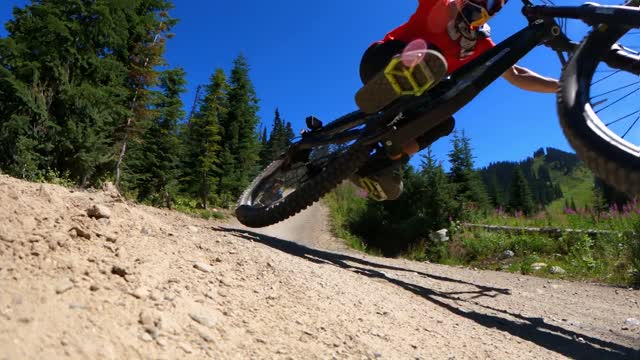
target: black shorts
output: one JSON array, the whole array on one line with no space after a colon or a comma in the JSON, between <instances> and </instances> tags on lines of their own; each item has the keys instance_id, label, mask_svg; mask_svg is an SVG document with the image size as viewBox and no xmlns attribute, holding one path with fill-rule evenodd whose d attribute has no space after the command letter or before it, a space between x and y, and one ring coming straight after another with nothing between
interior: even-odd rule
<instances>
[{"instance_id":1,"label":"black shorts","mask_svg":"<svg viewBox=\"0 0 640 360\"><path fill-rule=\"evenodd\" d=\"M395 55L401 53L405 47L407 43L397 40L390 40L384 42L380 41L373 44L366 50L362 57L360 65L360 77L364 85L369 81L378 73L384 69Z\"/></svg>"}]
</instances>

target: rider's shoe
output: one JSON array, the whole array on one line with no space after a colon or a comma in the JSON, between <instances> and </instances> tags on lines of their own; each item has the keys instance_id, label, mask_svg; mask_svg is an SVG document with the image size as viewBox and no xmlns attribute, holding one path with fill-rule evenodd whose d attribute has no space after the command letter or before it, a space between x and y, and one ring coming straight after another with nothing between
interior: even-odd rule
<instances>
[{"instance_id":1,"label":"rider's shoe","mask_svg":"<svg viewBox=\"0 0 640 360\"><path fill-rule=\"evenodd\" d=\"M377 171L370 173L362 170L352 175L349 179L353 184L365 191L368 198L376 201L395 200L403 193L403 186L402 177L400 173L400 169L405 161L399 160L395 160L392 164Z\"/></svg>"},{"instance_id":2,"label":"rider's shoe","mask_svg":"<svg viewBox=\"0 0 640 360\"><path fill-rule=\"evenodd\" d=\"M405 155L400 159L394 160L384 157L375 158L366 163L360 170L349 178L352 183L366 192L369 198L376 201L393 200L397 199L403 192L403 186L402 177L400 173L402 166L408 162L410 156ZM439 124L431 130L416 139L420 150L425 148L442 137L449 135L453 130L456 122L452 116ZM428 119L421 119L417 121L428 121Z\"/></svg>"},{"instance_id":3,"label":"rider's shoe","mask_svg":"<svg viewBox=\"0 0 640 360\"><path fill-rule=\"evenodd\" d=\"M396 55L387 66L384 71L380 72L357 92L355 99L357 104L361 111L368 113L373 113L380 110L399 97L405 95L410 95L419 96L436 85L446 76L447 70L447 63L445 59L439 52L430 49L427 50L419 63L411 67L407 67L401 59L401 55Z\"/></svg>"}]
</instances>

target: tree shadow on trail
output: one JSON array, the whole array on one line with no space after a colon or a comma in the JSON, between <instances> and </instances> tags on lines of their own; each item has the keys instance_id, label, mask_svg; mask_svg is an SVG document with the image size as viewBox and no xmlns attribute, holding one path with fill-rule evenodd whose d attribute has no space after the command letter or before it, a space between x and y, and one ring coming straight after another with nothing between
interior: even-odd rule
<instances>
[{"instance_id":1,"label":"tree shadow on trail","mask_svg":"<svg viewBox=\"0 0 640 360\"><path fill-rule=\"evenodd\" d=\"M330 264L372 278L382 279L413 293L461 317L468 319L488 328L495 328L552 351L574 359L640 359L640 350L582 334L545 322L543 318L532 318L489 307L470 300L485 297L510 296L510 290L480 285L461 280L373 262L348 255L309 248L296 243L256 233L251 231L224 227L213 227L214 230L230 233L236 236L265 245L289 254L317 263ZM472 286L476 290L457 292L441 292L388 276L384 270L417 274L434 280ZM452 304L456 302L467 302L493 312L497 312L518 320L518 322L505 317L465 310ZM461 298L457 295L472 295L470 299Z\"/></svg>"}]
</instances>

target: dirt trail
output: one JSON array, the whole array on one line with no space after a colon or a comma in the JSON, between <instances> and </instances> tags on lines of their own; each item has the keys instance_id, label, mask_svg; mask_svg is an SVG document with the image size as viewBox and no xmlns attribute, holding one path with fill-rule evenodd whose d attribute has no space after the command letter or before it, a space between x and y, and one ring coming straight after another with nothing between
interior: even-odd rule
<instances>
[{"instance_id":1,"label":"dirt trail","mask_svg":"<svg viewBox=\"0 0 640 360\"><path fill-rule=\"evenodd\" d=\"M180 359L184 358L243 359L556 359L561 358L640 359L640 327L624 321L630 318L640 318L640 291L425 264L364 256L344 249L327 236L323 207L318 206L281 225L263 230L267 236L230 222L226 224L194 219L181 214L125 203L113 192L74 192L55 186L26 183L0 175L0 359ZM86 210L96 204L106 207L109 217L98 220L88 216ZM289 240L304 240L304 246Z\"/></svg>"}]
</instances>

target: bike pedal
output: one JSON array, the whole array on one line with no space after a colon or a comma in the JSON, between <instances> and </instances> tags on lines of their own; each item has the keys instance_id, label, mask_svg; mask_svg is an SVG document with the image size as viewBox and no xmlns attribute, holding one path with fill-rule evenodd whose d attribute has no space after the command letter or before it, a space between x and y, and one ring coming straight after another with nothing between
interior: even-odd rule
<instances>
[{"instance_id":1,"label":"bike pedal","mask_svg":"<svg viewBox=\"0 0 640 360\"><path fill-rule=\"evenodd\" d=\"M366 113L374 113L380 110L398 98L405 95L420 96L432 88L446 76L447 68L447 63L445 58L439 53L433 50L427 50L422 60L414 66L410 67L405 66L400 55L396 55L391 61L384 70L378 73L357 92L355 100L360 110Z\"/></svg>"},{"instance_id":2,"label":"bike pedal","mask_svg":"<svg viewBox=\"0 0 640 360\"><path fill-rule=\"evenodd\" d=\"M367 177L363 177L359 179L360 186L368 192L368 197L369 197L377 201L383 201L388 198L381 185L376 181Z\"/></svg>"},{"instance_id":3,"label":"bike pedal","mask_svg":"<svg viewBox=\"0 0 640 360\"><path fill-rule=\"evenodd\" d=\"M393 88L397 95L408 95L419 96L432 87L436 80L434 75L424 62L421 62L412 67L406 67L402 62L401 57L394 57L384 71L385 76Z\"/></svg>"}]
</instances>

